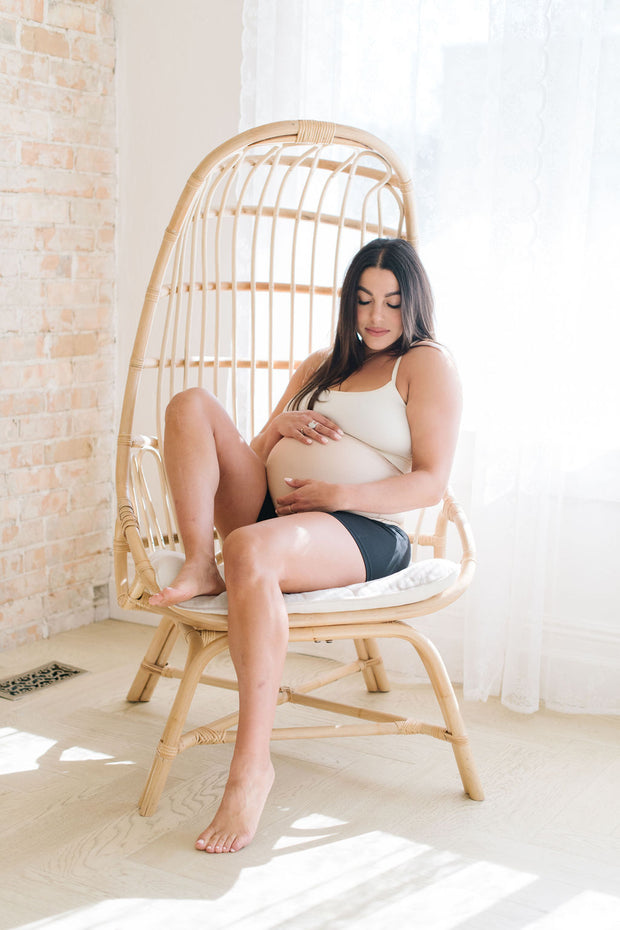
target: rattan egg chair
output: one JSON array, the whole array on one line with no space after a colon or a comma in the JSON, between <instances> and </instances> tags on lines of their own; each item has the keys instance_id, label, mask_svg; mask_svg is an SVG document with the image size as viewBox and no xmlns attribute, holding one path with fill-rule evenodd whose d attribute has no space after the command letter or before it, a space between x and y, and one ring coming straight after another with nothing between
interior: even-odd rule
<instances>
[{"instance_id":1,"label":"rattan egg chair","mask_svg":"<svg viewBox=\"0 0 620 930\"><path fill-rule=\"evenodd\" d=\"M234 688L237 683L205 674L208 663L227 648L226 595L203 597L166 609L149 607L148 598L172 579L184 557L162 464L163 415L168 402L177 391L196 385L208 388L222 401L247 439L264 423L299 362L313 350L331 343L338 309L338 289L351 256L367 241L378 236L403 237L416 244L412 185L401 162L382 141L356 128L311 121L284 121L248 130L211 151L189 178L164 235L147 290L130 364L118 437L117 475L118 517L114 542L117 595L121 607L158 614L162 618L127 697L130 702L148 701L161 676L181 680L139 806L146 817L155 811L174 757L192 745L235 741L236 713L184 733L185 720L198 683ZM280 700L366 721L334 726L326 723L273 729L273 739L392 734L426 734L451 744L465 791L474 800L483 796L454 691L438 651L411 623L456 601L470 583L475 567L474 541L461 508L447 492L432 531L411 533L415 558L409 568L389 578L341 589L286 596L291 643L352 640L358 656L301 687L281 687ZM419 654L435 693L444 723L432 724L380 710L352 706L314 696L314 689L359 672L368 691L389 691L389 685L376 640L396 637L408 641ZM184 669L169 667L168 660L179 631L189 646ZM461 549L457 558L445 558L449 526Z\"/></svg>"}]
</instances>

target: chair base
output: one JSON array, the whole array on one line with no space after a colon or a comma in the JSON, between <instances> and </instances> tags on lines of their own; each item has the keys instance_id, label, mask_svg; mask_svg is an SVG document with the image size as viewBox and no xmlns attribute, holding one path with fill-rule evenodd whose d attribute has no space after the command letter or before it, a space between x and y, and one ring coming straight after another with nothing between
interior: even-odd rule
<instances>
[{"instance_id":1,"label":"chair base","mask_svg":"<svg viewBox=\"0 0 620 930\"><path fill-rule=\"evenodd\" d=\"M484 794L476 770L458 703L442 659L433 644L424 636L404 623L398 622L365 624L356 643L358 660L341 666L296 688L281 687L278 702L295 704L366 721L357 724L286 727L272 730L272 739L303 739L351 736L424 734L451 744L465 793L473 800L483 800ZM165 620L162 624L148 651L128 696L128 700L148 700L160 676L180 679L178 691L155 756L139 805L142 816L151 816L156 810L173 762L178 754L193 746L235 742L238 714L234 713L183 733L183 728L197 685L204 684L236 690L236 681L207 675L203 671L215 657L227 648L227 633L199 630L184 623ZM369 691L389 691L389 684L375 638L399 638L408 641L418 653L427 673L444 720L444 727L372 709L322 699L311 694L317 689L351 675L361 673ZM169 654L180 629L189 644L185 669L162 667L163 654ZM320 628L321 639L351 639L356 635L349 625ZM291 629L291 642L315 641L317 632L309 628ZM178 628L175 632L168 628L169 623Z\"/></svg>"}]
</instances>

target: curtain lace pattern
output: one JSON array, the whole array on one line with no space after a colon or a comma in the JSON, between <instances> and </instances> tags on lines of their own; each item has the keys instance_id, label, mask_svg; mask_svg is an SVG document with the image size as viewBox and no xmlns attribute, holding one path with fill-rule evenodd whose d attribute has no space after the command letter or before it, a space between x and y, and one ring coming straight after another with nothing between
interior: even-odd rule
<instances>
[{"instance_id":1,"label":"curtain lace pattern","mask_svg":"<svg viewBox=\"0 0 620 930\"><path fill-rule=\"evenodd\" d=\"M244 15L241 128L282 118L318 119L360 126L386 140L409 166L415 188L421 255L434 285L440 337L455 354L464 383L465 411L452 484L471 517L479 549L479 570L472 591L431 631L454 677L463 679L465 697L482 700L494 694L515 711L532 712L541 705L567 712L620 713L620 414L618 222L620 203L620 0L245 0Z\"/></svg>"}]
</instances>

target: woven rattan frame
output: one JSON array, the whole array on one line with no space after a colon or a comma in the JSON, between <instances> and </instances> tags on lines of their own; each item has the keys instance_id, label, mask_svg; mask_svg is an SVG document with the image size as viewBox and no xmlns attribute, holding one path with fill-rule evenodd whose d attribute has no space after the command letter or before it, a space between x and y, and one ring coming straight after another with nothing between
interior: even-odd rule
<instances>
[{"instance_id":1,"label":"woven rattan frame","mask_svg":"<svg viewBox=\"0 0 620 930\"><path fill-rule=\"evenodd\" d=\"M129 692L129 701L148 701L160 676L178 678L181 682L140 803L141 814L154 812L174 757L192 744L234 741L235 714L183 734L187 714L198 683L234 688L237 684L204 674L207 664L227 647L226 618L178 607L152 609L147 596L158 589L151 559L154 553L181 548L161 457L163 411L172 395L192 385L206 386L220 398L243 433L249 436L264 422L301 358L332 339L337 314L338 287L349 259L363 243L379 235L400 236L416 244L412 188L403 164L383 142L355 128L309 121L288 121L257 127L226 142L207 156L189 178L166 230L146 292L131 359L119 429L116 477L118 513L114 547L117 596L121 607L159 614L161 621ZM444 556L449 525L455 527L461 551L461 572L451 588L421 603L400 607L332 613L290 614L290 642L353 639L358 659L296 690L282 687L280 700L367 720L364 724L275 729L274 739L423 732L451 743L465 790L475 800L483 797L453 689L437 649L406 622L442 609L461 595L472 578L475 562L473 539L462 509L447 493L433 532L413 538L414 546L429 546L434 557ZM376 640L381 637L406 639L421 657L442 712L444 726L318 699L309 692L341 677L361 672L368 691L388 691L389 685ZM189 642L185 669L168 668L168 658L180 630Z\"/></svg>"}]
</instances>

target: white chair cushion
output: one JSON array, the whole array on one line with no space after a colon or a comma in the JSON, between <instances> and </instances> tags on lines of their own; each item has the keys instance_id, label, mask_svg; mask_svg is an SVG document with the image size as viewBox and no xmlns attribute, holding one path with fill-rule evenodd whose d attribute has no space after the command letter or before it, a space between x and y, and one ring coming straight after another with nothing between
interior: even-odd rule
<instances>
[{"instance_id":1,"label":"white chair cushion","mask_svg":"<svg viewBox=\"0 0 620 930\"><path fill-rule=\"evenodd\" d=\"M455 582L459 575L460 565L445 559L428 559L412 563L404 570L383 578L339 588L324 589L308 592L283 595L288 613L301 613L332 612L399 606L420 602L442 592ZM151 560L160 588L167 586L174 580L184 561L183 553L171 551L163 551L152 556ZM227 593L214 596L197 596L178 605L192 610L212 614L227 615Z\"/></svg>"}]
</instances>

